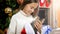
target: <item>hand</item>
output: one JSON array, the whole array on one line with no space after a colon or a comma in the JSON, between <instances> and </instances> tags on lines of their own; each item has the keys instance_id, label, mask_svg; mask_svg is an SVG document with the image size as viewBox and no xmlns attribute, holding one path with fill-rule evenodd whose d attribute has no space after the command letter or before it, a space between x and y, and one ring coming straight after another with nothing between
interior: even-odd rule
<instances>
[{"instance_id":1,"label":"hand","mask_svg":"<svg viewBox=\"0 0 60 34\"><path fill-rule=\"evenodd\" d=\"M41 22L39 19L36 19L35 23L34 24L34 25L38 31L39 32L41 32L42 25L45 20L44 18Z\"/></svg>"}]
</instances>

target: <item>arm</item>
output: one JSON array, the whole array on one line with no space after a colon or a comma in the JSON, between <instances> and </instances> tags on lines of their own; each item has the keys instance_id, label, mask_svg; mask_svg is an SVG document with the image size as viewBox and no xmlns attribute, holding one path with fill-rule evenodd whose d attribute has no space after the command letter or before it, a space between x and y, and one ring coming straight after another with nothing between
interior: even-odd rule
<instances>
[{"instance_id":1,"label":"arm","mask_svg":"<svg viewBox=\"0 0 60 34\"><path fill-rule=\"evenodd\" d=\"M14 16L13 16L10 23L7 33L8 34L15 34L16 24L16 20L15 22Z\"/></svg>"}]
</instances>

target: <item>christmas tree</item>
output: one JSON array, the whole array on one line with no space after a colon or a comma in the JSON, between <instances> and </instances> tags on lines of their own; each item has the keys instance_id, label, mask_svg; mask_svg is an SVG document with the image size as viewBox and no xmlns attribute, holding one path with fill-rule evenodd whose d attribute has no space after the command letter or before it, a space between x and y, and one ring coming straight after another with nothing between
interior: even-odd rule
<instances>
[{"instance_id":1,"label":"christmas tree","mask_svg":"<svg viewBox=\"0 0 60 34\"><path fill-rule=\"evenodd\" d=\"M17 0L0 0L0 29L4 30L6 27L8 27L9 24L7 22L11 21L7 18L9 17L8 14L5 13L5 9L6 7L10 7L12 10L12 11L19 7L18 3L17 5ZM5 26L6 24L7 26ZM6 20L7 20L7 21L6 22Z\"/></svg>"}]
</instances>

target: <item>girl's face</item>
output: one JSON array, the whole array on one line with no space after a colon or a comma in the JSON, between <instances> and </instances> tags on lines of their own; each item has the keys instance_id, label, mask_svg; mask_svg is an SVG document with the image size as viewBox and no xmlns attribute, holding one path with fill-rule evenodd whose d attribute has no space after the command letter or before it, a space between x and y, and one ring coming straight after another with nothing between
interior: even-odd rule
<instances>
[{"instance_id":1,"label":"girl's face","mask_svg":"<svg viewBox=\"0 0 60 34\"><path fill-rule=\"evenodd\" d=\"M39 3L29 3L31 4L27 4L24 8L23 10L27 11L29 14L33 13L35 8L37 8L38 4Z\"/></svg>"}]
</instances>

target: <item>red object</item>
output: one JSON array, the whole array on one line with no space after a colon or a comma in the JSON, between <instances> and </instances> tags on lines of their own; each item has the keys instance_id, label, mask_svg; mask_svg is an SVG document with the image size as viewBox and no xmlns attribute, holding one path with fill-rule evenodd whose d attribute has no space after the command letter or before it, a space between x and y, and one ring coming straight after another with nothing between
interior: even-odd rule
<instances>
[{"instance_id":1,"label":"red object","mask_svg":"<svg viewBox=\"0 0 60 34\"><path fill-rule=\"evenodd\" d=\"M51 3L51 0L46 0L46 5L45 3L46 7L49 7Z\"/></svg>"},{"instance_id":2,"label":"red object","mask_svg":"<svg viewBox=\"0 0 60 34\"><path fill-rule=\"evenodd\" d=\"M51 0L40 0L40 5L42 8L45 4L46 7L49 7L51 3Z\"/></svg>"},{"instance_id":3,"label":"red object","mask_svg":"<svg viewBox=\"0 0 60 34\"><path fill-rule=\"evenodd\" d=\"M44 6L46 0L44 0L42 3L42 0L40 0L40 6Z\"/></svg>"},{"instance_id":4,"label":"red object","mask_svg":"<svg viewBox=\"0 0 60 34\"><path fill-rule=\"evenodd\" d=\"M21 34L26 34L26 31L24 27L23 30L22 29Z\"/></svg>"}]
</instances>

